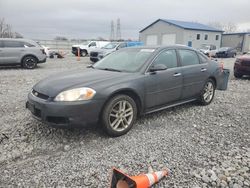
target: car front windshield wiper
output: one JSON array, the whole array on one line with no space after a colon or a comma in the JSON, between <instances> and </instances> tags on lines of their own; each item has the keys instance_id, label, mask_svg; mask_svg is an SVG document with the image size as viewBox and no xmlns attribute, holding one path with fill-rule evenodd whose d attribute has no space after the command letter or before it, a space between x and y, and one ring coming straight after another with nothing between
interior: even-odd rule
<instances>
[{"instance_id":1,"label":"car front windshield wiper","mask_svg":"<svg viewBox=\"0 0 250 188\"><path fill-rule=\"evenodd\" d=\"M118 72L123 72L121 70L110 68L98 68L101 70L113 71Z\"/></svg>"}]
</instances>

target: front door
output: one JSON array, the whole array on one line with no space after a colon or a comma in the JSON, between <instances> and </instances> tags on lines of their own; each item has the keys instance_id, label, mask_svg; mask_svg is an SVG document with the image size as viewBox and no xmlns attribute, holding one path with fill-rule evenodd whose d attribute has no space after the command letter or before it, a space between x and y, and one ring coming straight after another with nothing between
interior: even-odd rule
<instances>
[{"instance_id":1,"label":"front door","mask_svg":"<svg viewBox=\"0 0 250 188\"><path fill-rule=\"evenodd\" d=\"M175 101L179 99L181 95L182 85L182 74L180 68L177 63L177 59L176 52L175 50L165 50L158 55L154 61L151 66L153 66L157 64L162 64L166 66L167 68L168 69L164 70L153 72L148 71L146 74L145 81L145 94L146 92L145 100L146 108L148 109L167 104Z\"/></svg>"}]
</instances>

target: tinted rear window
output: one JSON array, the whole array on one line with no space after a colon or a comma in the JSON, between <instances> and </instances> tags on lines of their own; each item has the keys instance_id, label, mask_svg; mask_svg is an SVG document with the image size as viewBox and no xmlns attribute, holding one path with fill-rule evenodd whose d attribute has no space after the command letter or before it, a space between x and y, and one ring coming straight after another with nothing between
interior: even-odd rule
<instances>
[{"instance_id":1,"label":"tinted rear window","mask_svg":"<svg viewBox=\"0 0 250 188\"><path fill-rule=\"evenodd\" d=\"M36 46L32 44L27 42L21 41L3 41L3 46L6 48L15 48L30 47L34 47Z\"/></svg>"},{"instance_id":2,"label":"tinted rear window","mask_svg":"<svg viewBox=\"0 0 250 188\"><path fill-rule=\"evenodd\" d=\"M207 63L208 59L208 57L201 53L198 53L199 59L200 57L200 62L203 63Z\"/></svg>"},{"instance_id":3,"label":"tinted rear window","mask_svg":"<svg viewBox=\"0 0 250 188\"><path fill-rule=\"evenodd\" d=\"M24 47L24 44L22 42L18 41L3 41L4 43L4 47L7 48L15 48Z\"/></svg>"},{"instance_id":4,"label":"tinted rear window","mask_svg":"<svg viewBox=\"0 0 250 188\"><path fill-rule=\"evenodd\" d=\"M195 51L189 50L179 50L179 54L181 59L182 66L186 66L191 65L199 64L199 59Z\"/></svg>"}]
</instances>

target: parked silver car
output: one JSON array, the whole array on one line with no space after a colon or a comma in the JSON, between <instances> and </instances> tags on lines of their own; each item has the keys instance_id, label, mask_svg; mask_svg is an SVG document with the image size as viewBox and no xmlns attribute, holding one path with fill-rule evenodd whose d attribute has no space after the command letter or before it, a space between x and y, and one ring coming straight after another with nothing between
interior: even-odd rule
<instances>
[{"instance_id":1,"label":"parked silver car","mask_svg":"<svg viewBox=\"0 0 250 188\"><path fill-rule=\"evenodd\" d=\"M0 39L0 65L8 66L13 65L20 65L25 68L30 69L32 69L36 67L38 63L42 63L46 62L46 54L44 50L39 44L34 41L26 39L16 39L6 38L4 39Z\"/></svg>"}]
</instances>

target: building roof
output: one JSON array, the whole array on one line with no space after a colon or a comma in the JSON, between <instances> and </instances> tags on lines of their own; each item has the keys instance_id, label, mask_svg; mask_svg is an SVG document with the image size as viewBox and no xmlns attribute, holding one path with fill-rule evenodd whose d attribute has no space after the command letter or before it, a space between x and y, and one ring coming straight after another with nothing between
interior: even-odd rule
<instances>
[{"instance_id":1,"label":"building roof","mask_svg":"<svg viewBox=\"0 0 250 188\"><path fill-rule=\"evenodd\" d=\"M200 23L194 22L190 22L174 20L163 19L159 19L157 20L151 24L140 31L140 33L142 32L156 23L160 21L162 21L169 24L185 29L192 30L208 31L217 32L223 32L222 30L211 27Z\"/></svg>"},{"instance_id":2,"label":"building roof","mask_svg":"<svg viewBox=\"0 0 250 188\"><path fill-rule=\"evenodd\" d=\"M250 34L250 32L238 32L236 33L226 33L222 35L241 35Z\"/></svg>"}]
</instances>

